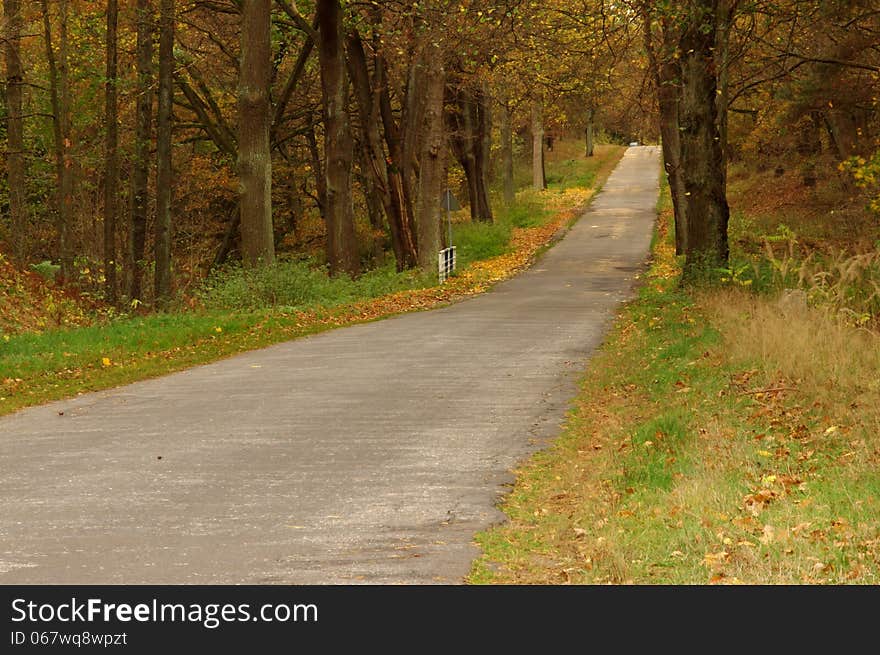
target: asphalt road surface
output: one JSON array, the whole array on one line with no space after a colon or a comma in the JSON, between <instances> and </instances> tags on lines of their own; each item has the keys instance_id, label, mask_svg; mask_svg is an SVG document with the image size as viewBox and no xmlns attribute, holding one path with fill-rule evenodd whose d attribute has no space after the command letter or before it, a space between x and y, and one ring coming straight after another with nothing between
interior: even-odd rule
<instances>
[{"instance_id":1,"label":"asphalt road surface","mask_svg":"<svg viewBox=\"0 0 880 655\"><path fill-rule=\"evenodd\" d=\"M448 307L340 329L278 345L172 375L21 411L0 419L0 584L310 584L461 583L477 553L473 534L504 518L495 506L514 478L510 469L557 434L589 355L600 343L619 303L632 295L634 279L646 262L654 219L660 169L657 147L631 147L591 206L573 228L528 271L486 293Z\"/></svg>"}]
</instances>

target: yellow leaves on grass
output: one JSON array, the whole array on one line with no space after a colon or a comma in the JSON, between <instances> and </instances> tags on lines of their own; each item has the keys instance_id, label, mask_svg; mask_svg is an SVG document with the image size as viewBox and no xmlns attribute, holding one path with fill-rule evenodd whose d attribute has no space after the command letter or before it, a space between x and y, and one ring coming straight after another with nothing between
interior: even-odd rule
<instances>
[{"instance_id":1,"label":"yellow leaves on grass","mask_svg":"<svg viewBox=\"0 0 880 655\"><path fill-rule=\"evenodd\" d=\"M494 284L509 278L529 265L538 251L549 243L554 236L573 216L572 211L560 211L545 225L527 228L513 228L510 252L485 260L474 262L439 286L428 288L402 291L344 307L329 313L318 311L296 312L297 326L301 328L317 325L344 325L349 323L373 320L394 314L433 308L466 296L481 293Z\"/></svg>"},{"instance_id":2,"label":"yellow leaves on grass","mask_svg":"<svg viewBox=\"0 0 880 655\"><path fill-rule=\"evenodd\" d=\"M102 366L106 368L112 366L112 362L110 358L106 357L102 357Z\"/></svg>"},{"instance_id":3,"label":"yellow leaves on grass","mask_svg":"<svg viewBox=\"0 0 880 655\"><path fill-rule=\"evenodd\" d=\"M713 553L706 553L703 560L703 564L712 570L716 570L720 568L725 564L730 561L731 556L728 551L721 550Z\"/></svg>"}]
</instances>

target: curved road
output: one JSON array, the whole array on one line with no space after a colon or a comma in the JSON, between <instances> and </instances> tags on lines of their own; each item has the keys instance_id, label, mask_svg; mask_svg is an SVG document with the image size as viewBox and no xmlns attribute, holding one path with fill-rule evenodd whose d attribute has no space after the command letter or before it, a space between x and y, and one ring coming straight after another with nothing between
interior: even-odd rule
<instances>
[{"instance_id":1,"label":"curved road","mask_svg":"<svg viewBox=\"0 0 880 655\"><path fill-rule=\"evenodd\" d=\"M487 293L448 307L336 330L282 344L176 374L22 411L0 419L0 584L253 584L460 583L478 552L472 535L504 517L494 506L513 479L510 469L557 434L588 356L600 342L618 303L629 297L648 253L658 191L659 151L654 147L631 147L579 223L528 271Z\"/></svg>"}]
</instances>

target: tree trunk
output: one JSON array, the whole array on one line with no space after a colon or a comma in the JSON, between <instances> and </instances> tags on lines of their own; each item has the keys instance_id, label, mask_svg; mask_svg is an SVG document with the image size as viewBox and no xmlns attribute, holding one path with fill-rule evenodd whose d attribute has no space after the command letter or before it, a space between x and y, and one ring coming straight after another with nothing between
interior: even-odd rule
<instances>
[{"instance_id":1,"label":"tree trunk","mask_svg":"<svg viewBox=\"0 0 880 655\"><path fill-rule=\"evenodd\" d=\"M450 141L454 152L465 174L472 221L484 221L491 222L493 218L488 196L487 173L488 161L486 144L488 137L487 133L489 129L487 112L484 106L486 99L482 92L467 87L459 76L450 86L450 110L447 115L447 119L450 124Z\"/></svg>"},{"instance_id":2,"label":"tree trunk","mask_svg":"<svg viewBox=\"0 0 880 655\"><path fill-rule=\"evenodd\" d=\"M326 223L326 177L324 173L324 168L317 137L316 128L313 115L310 111L308 118L308 129L305 134L313 172L315 177L316 195L316 204L322 218Z\"/></svg>"},{"instance_id":3,"label":"tree trunk","mask_svg":"<svg viewBox=\"0 0 880 655\"><path fill-rule=\"evenodd\" d=\"M27 201L26 184L27 178L22 111L23 105L22 91L23 81L23 70L20 56L23 21L21 11L21 0L4 0L4 15L6 22L5 43L7 120L7 165L9 192L9 208L11 220L11 243L15 257L22 263L26 257L26 205Z\"/></svg>"},{"instance_id":4,"label":"tree trunk","mask_svg":"<svg viewBox=\"0 0 880 655\"><path fill-rule=\"evenodd\" d=\"M487 189L494 180L494 172L491 159L493 116L488 85L485 81L481 83L479 95L480 102L478 106L480 122L479 122L481 135L480 146L480 156L483 163L483 181L484 185ZM486 196L488 200L488 191Z\"/></svg>"},{"instance_id":5,"label":"tree trunk","mask_svg":"<svg viewBox=\"0 0 880 655\"><path fill-rule=\"evenodd\" d=\"M137 41L136 45L137 97L135 108L135 133L134 156L132 166L132 193L128 264L128 296L133 301L142 299L142 283L148 210L148 190L150 145L152 126L152 42L153 32L151 18L152 8L149 0L137 0Z\"/></svg>"},{"instance_id":6,"label":"tree trunk","mask_svg":"<svg viewBox=\"0 0 880 655\"><path fill-rule=\"evenodd\" d=\"M50 19L47 0L41 0L45 42L50 81L50 95L53 114L53 127L56 175L56 226L61 267L60 271L62 280L68 280L72 272L73 256L70 241L70 235L72 208L71 160L69 152L71 143L70 138L70 110L68 60L68 39L67 30L68 8L67 0L59 0L59 52L57 61L55 57Z\"/></svg>"},{"instance_id":7,"label":"tree trunk","mask_svg":"<svg viewBox=\"0 0 880 655\"><path fill-rule=\"evenodd\" d=\"M726 266L728 259L727 229L729 210L724 191L723 157L717 121L717 84L714 61L715 36L718 0L693 0L689 5L689 13L679 43L679 51L682 74L682 95L679 115L680 135L681 169L685 192L688 223L685 276L694 276L707 266Z\"/></svg>"},{"instance_id":8,"label":"tree trunk","mask_svg":"<svg viewBox=\"0 0 880 655\"><path fill-rule=\"evenodd\" d=\"M491 138L491 114L485 84L474 94L473 104L474 116L474 148L476 157L475 164L477 204L477 220L493 223L494 219L489 196Z\"/></svg>"},{"instance_id":9,"label":"tree trunk","mask_svg":"<svg viewBox=\"0 0 880 655\"><path fill-rule=\"evenodd\" d=\"M271 73L271 0L252 0L243 4L242 11L241 63L239 87L238 153L242 254L246 266L269 265L275 260L271 198L272 178L269 134L271 117L269 96Z\"/></svg>"},{"instance_id":10,"label":"tree trunk","mask_svg":"<svg viewBox=\"0 0 880 655\"><path fill-rule=\"evenodd\" d=\"M719 0L718 5L717 31L715 51L717 58L716 65L718 87L716 97L717 122L723 161L722 170L724 178L724 191L726 195L728 159L728 118L729 92L730 36L732 25L734 9L734 0Z\"/></svg>"},{"instance_id":11,"label":"tree trunk","mask_svg":"<svg viewBox=\"0 0 880 655\"><path fill-rule=\"evenodd\" d=\"M361 192L370 227L367 246L368 254L372 264L380 261L385 251L386 224L382 190L378 186L370 173L371 159L367 145L361 140L354 151L357 158L357 172L354 179Z\"/></svg>"},{"instance_id":12,"label":"tree trunk","mask_svg":"<svg viewBox=\"0 0 880 655\"><path fill-rule=\"evenodd\" d=\"M395 121L385 70L385 64L381 56L376 59L377 79L375 85L378 90L378 100L385 138L388 148L387 171L389 191L392 197L392 205L396 213L395 220L399 228L400 246L394 246L396 252L400 251L405 259L403 266L398 259L398 268L410 268L418 264L418 251L410 192L406 179L402 130Z\"/></svg>"},{"instance_id":13,"label":"tree trunk","mask_svg":"<svg viewBox=\"0 0 880 655\"><path fill-rule=\"evenodd\" d=\"M118 186L119 182L118 143L118 95L117 91L118 73L118 48L117 39L118 17L118 0L108 0L106 23L106 70L105 93L105 120L106 126L105 159L104 214L104 259L105 295L108 302L114 306L117 301L117 280L116 237L118 218Z\"/></svg>"},{"instance_id":14,"label":"tree trunk","mask_svg":"<svg viewBox=\"0 0 880 655\"><path fill-rule=\"evenodd\" d=\"M351 179L353 155L353 143L347 110L348 90L345 65L342 14L339 0L318 0L316 8L320 37L318 47L321 72L322 95L325 118L325 158L326 199L325 218L327 229L327 258L331 275L346 273L354 277L359 274L360 267L351 204Z\"/></svg>"},{"instance_id":15,"label":"tree trunk","mask_svg":"<svg viewBox=\"0 0 880 655\"><path fill-rule=\"evenodd\" d=\"M540 98L535 98L532 104L532 128L533 150L533 188L537 190L542 190L547 188L544 164L544 140L543 113L542 102Z\"/></svg>"},{"instance_id":16,"label":"tree trunk","mask_svg":"<svg viewBox=\"0 0 880 655\"><path fill-rule=\"evenodd\" d=\"M417 260L414 239L408 237L408 219L403 195L393 193L395 178L394 166L389 165L380 131L381 94L384 86L384 65L378 56L375 61L373 82L371 83L364 49L360 36L352 31L347 38L347 57L349 73L354 87L363 139L366 173L371 178L374 191L380 202L387 219L398 270L402 270L416 266Z\"/></svg>"},{"instance_id":17,"label":"tree trunk","mask_svg":"<svg viewBox=\"0 0 880 655\"><path fill-rule=\"evenodd\" d=\"M155 273L154 284L156 301L159 307L166 307L171 295L171 231L172 209L172 121L175 12L175 0L161 0L158 89L159 93L157 115L157 204L154 242L155 254Z\"/></svg>"},{"instance_id":18,"label":"tree trunk","mask_svg":"<svg viewBox=\"0 0 880 655\"><path fill-rule=\"evenodd\" d=\"M834 108L827 111L826 118L829 134L838 159L843 160L847 159L853 155L856 151L858 139L858 129L852 116L845 111Z\"/></svg>"},{"instance_id":19,"label":"tree trunk","mask_svg":"<svg viewBox=\"0 0 880 655\"><path fill-rule=\"evenodd\" d=\"M510 118L510 110L508 101L505 99L500 106L501 155L503 198L506 206L509 207L515 202L515 192L513 174L513 139Z\"/></svg>"},{"instance_id":20,"label":"tree trunk","mask_svg":"<svg viewBox=\"0 0 880 655\"><path fill-rule=\"evenodd\" d=\"M71 153L72 140L71 123L71 107L69 61L69 47L68 28L69 6L68 0L59 0L60 19L59 30L59 45L58 76L60 96L60 122L62 140L61 147L63 165L60 180L60 196L59 229L61 264L61 276L66 280L72 278L74 254L72 239L73 219L73 159Z\"/></svg>"},{"instance_id":21,"label":"tree trunk","mask_svg":"<svg viewBox=\"0 0 880 655\"><path fill-rule=\"evenodd\" d=\"M659 111L659 125L664 168L670 188L674 218L674 236L676 255L682 255L686 252L688 228L686 208L687 204L682 176L680 152L679 107L681 96L681 70L674 51L677 46L671 25L665 17L661 17L661 49L659 56L656 51L651 30L651 18L646 9L643 15L646 50L648 54L657 95Z\"/></svg>"},{"instance_id":22,"label":"tree trunk","mask_svg":"<svg viewBox=\"0 0 880 655\"><path fill-rule=\"evenodd\" d=\"M594 116L594 109L587 109L587 124L585 130L585 156L590 157L594 156L594 126L593 122Z\"/></svg>"},{"instance_id":23,"label":"tree trunk","mask_svg":"<svg viewBox=\"0 0 880 655\"><path fill-rule=\"evenodd\" d=\"M427 78L425 71L425 62L422 57L416 54L410 63L402 105L401 126L400 130L404 185L408 193L414 188L417 172L418 161L420 150L421 135L420 131L422 126L424 108L425 86Z\"/></svg>"},{"instance_id":24,"label":"tree trunk","mask_svg":"<svg viewBox=\"0 0 880 655\"><path fill-rule=\"evenodd\" d=\"M445 83L445 73L442 63L442 54L439 48L435 46L425 55L425 72L426 78L424 104L424 115L422 127L422 143L419 166L419 180L416 219L419 250L419 264L423 271L430 272L435 271L437 266L437 255L441 245L441 207L440 198L444 181L446 142L443 126L444 116L443 110Z\"/></svg>"}]
</instances>

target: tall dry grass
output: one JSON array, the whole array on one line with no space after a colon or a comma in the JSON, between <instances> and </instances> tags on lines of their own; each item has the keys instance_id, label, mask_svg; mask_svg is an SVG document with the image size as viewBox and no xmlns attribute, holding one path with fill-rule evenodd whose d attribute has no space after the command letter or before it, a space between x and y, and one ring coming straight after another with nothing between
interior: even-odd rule
<instances>
[{"instance_id":1,"label":"tall dry grass","mask_svg":"<svg viewBox=\"0 0 880 655\"><path fill-rule=\"evenodd\" d=\"M773 285L778 288L794 287L804 291L811 305L829 308L842 317L848 324L863 327L880 328L880 248L859 252L835 249L825 252L812 250L804 258L795 238L790 238L781 243L764 240L766 262L771 266Z\"/></svg>"},{"instance_id":2,"label":"tall dry grass","mask_svg":"<svg viewBox=\"0 0 880 655\"><path fill-rule=\"evenodd\" d=\"M833 389L846 395L880 391L880 335L864 328L854 327L826 308L809 306L803 294L785 294L773 299L730 288L707 294L700 300L710 311L725 339L729 353L736 359L761 361L784 377L801 382L815 391Z\"/></svg>"},{"instance_id":3,"label":"tall dry grass","mask_svg":"<svg viewBox=\"0 0 880 655\"><path fill-rule=\"evenodd\" d=\"M726 351L732 360L755 363L764 376L764 383L770 385L784 380L800 393L805 401L818 402L828 406L830 411L867 438L876 448L880 448L880 334L864 328L855 327L839 314L826 307L809 306L804 298L792 294L773 299L754 295L742 290L730 289L705 295L701 300L723 336Z\"/></svg>"}]
</instances>

